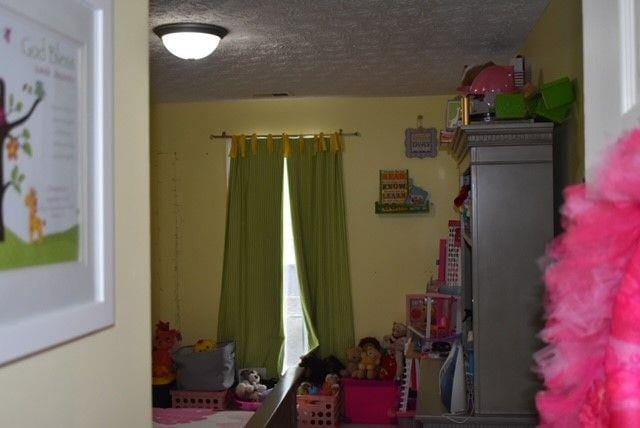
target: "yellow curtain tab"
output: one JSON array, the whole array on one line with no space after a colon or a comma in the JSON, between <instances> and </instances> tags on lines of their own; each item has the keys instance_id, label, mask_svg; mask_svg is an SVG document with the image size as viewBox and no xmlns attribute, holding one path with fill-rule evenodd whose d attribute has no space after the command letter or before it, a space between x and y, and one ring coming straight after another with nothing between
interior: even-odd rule
<instances>
[{"instance_id":1,"label":"yellow curtain tab","mask_svg":"<svg viewBox=\"0 0 640 428\"><path fill-rule=\"evenodd\" d=\"M336 132L334 132L331 136L331 149L332 153L336 153L340 150L339 141L339 134Z\"/></svg>"},{"instance_id":2,"label":"yellow curtain tab","mask_svg":"<svg viewBox=\"0 0 640 428\"><path fill-rule=\"evenodd\" d=\"M305 140L303 136L301 135L299 138L299 149L300 153L303 153L305 150Z\"/></svg>"},{"instance_id":3,"label":"yellow curtain tab","mask_svg":"<svg viewBox=\"0 0 640 428\"><path fill-rule=\"evenodd\" d=\"M258 141L256 133L253 133L251 136L251 144L252 154L255 155L258 153Z\"/></svg>"},{"instance_id":4,"label":"yellow curtain tab","mask_svg":"<svg viewBox=\"0 0 640 428\"><path fill-rule=\"evenodd\" d=\"M239 151L242 158L244 158L246 155L246 136L243 134L242 133L239 137Z\"/></svg>"},{"instance_id":5,"label":"yellow curtain tab","mask_svg":"<svg viewBox=\"0 0 640 428\"><path fill-rule=\"evenodd\" d=\"M273 153L275 149L275 146L272 134L268 134L267 139L267 143L268 151L269 153Z\"/></svg>"},{"instance_id":6,"label":"yellow curtain tab","mask_svg":"<svg viewBox=\"0 0 640 428\"><path fill-rule=\"evenodd\" d=\"M319 136L319 149L318 151L322 152L326 151L326 146L325 137L323 133L320 133Z\"/></svg>"},{"instance_id":7,"label":"yellow curtain tab","mask_svg":"<svg viewBox=\"0 0 640 428\"><path fill-rule=\"evenodd\" d=\"M232 137L232 141L231 148L229 153L229 157L233 159L235 159L237 157L238 151L238 137L237 135L233 135Z\"/></svg>"},{"instance_id":8,"label":"yellow curtain tab","mask_svg":"<svg viewBox=\"0 0 640 428\"><path fill-rule=\"evenodd\" d=\"M290 139L288 134L284 133L283 133L282 137L283 143L283 156L286 158L290 157L292 153L292 149Z\"/></svg>"}]
</instances>

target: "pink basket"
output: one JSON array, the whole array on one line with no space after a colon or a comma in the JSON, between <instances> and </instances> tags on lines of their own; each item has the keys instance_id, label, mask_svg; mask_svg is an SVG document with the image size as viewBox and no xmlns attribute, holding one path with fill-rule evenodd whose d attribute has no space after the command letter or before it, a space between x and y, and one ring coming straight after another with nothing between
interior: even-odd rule
<instances>
[{"instance_id":1,"label":"pink basket","mask_svg":"<svg viewBox=\"0 0 640 428\"><path fill-rule=\"evenodd\" d=\"M396 422L397 410L399 403L399 389L398 384L394 381L367 380L351 379L342 379L342 383L345 405L345 416L350 423L369 424L393 424Z\"/></svg>"},{"instance_id":2,"label":"pink basket","mask_svg":"<svg viewBox=\"0 0 640 428\"><path fill-rule=\"evenodd\" d=\"M197 391L171 390L172 408L198 408L218 410L225 410L228 402L228 390L220 391Z\"/></svg>"},{"instance_id":3,"label":"pink basket","mask_svg":"<svg viewBox=\"0 0 640 428\"><path fill-rule=\"evenodd\" d=\"M339 425L339 395L328 396L322 395L297 395L298 427L316 427L320 426L331 427Z\"/></svg>"}]
</instances>

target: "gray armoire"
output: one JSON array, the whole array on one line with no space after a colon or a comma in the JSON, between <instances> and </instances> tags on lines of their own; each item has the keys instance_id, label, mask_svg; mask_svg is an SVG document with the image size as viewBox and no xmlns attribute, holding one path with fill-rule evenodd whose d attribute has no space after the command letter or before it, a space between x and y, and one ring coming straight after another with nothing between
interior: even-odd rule
<instances>
[{"instance_id":1,"label":"gray armoire","mask_svg":"<svg viewBox=\"0 0 640 428\"><path fill-rule=\"evenodd\" d=\"M499 123L463 126L457 133L451 150L460 167L460 172L471 184L471 218L464 234L462 262L466 309L471 311L471 321L465 325L473 331L473 351L475 368L474 389L474 414L478 416L531 416L535 414L534 395L541 385L532 370L534 363L531 355L542 346L536 337L543 323L543 290L542 273L538 263L554 234L553 161L552 135L554 126L550 123Z\"/></svg>"}]
</instances>

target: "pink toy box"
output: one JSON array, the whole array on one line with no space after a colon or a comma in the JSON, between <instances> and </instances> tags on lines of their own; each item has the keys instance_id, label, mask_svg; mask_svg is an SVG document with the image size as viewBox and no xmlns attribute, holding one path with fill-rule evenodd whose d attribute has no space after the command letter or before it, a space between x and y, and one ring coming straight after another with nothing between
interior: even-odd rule
<instances>
[{"instance_id":1,"label":"pink toy box","mask_svg":"<svg viewBox=\"0 0 640 428\"><path fill-rule=\"evenodd\" d=\"M395 424L397 410L399 403L399 387L396 381L365 380L353 379L343 379L342 382L346 418L349 423L372 424Z\"/></svg>"}]
</instances>

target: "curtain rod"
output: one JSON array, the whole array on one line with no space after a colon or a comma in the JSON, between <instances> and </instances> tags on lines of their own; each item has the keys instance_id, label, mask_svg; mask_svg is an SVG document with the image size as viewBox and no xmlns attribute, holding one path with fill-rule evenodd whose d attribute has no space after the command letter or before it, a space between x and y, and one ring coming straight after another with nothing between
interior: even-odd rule
<instances>
[{"instance_id":1,"label":"curtain rod","mask_svg":"<svg viewBox=\"0 0 640 428\"><path fill-rule=\"evenodd\" d=\"M225 130L221 134L217 135L213 134L209 135L211 140L216 139L225 139L233 137L231 134L227 134ZM297 138L312 138L321 133L313 134L308 134L291 134L287 136ZM360 137L361 135L358 131L350 132L343 132L341 128L338 133L342 136L349 136ZM268 134L256 134L257 139L268 139ZM277 138L281 137L281 134L272 134L272 138ZM327 137L331 136L334 132L329 132L327 133L322 133ZM245 134L246 137L251 137L252 134Z\"/></svg>"}]
</instances>

